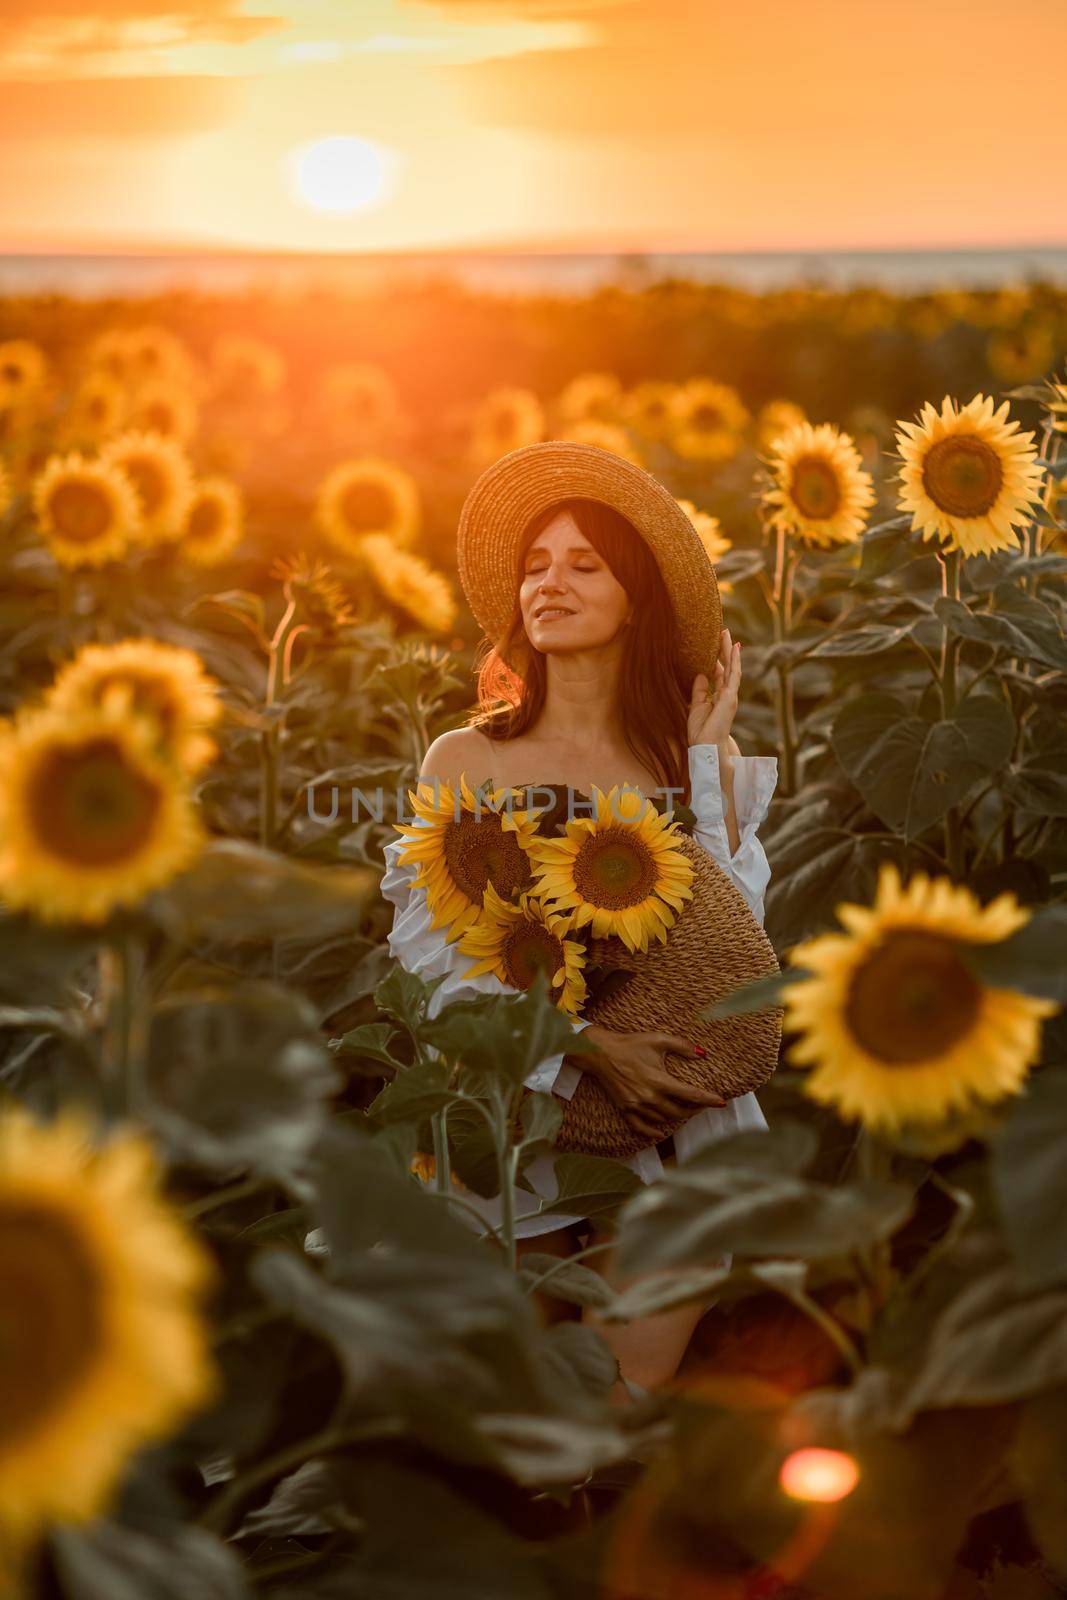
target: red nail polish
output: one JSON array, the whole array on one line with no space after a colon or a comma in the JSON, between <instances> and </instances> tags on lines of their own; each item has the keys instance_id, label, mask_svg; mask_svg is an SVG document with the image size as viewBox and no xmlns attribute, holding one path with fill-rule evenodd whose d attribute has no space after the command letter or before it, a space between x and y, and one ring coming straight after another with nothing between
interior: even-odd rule
<instances>
[{"instance_id":1,"label":"red nail polish","mask_svg":"<svg viewBox=\"0 0 1067 1600\"><path fill-rule=\"evenodd\" d=\"M708 1052L705 1048L699 1045L694 1045L694 1052L701 1057L706 1056Z\"/></svg>"}]
</instances>

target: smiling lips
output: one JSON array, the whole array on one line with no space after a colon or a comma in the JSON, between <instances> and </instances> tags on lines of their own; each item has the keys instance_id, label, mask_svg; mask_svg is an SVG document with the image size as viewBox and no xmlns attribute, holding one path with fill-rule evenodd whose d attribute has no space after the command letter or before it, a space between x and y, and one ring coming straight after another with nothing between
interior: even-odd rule
<instances>
[{"instance_id":1,"label":"smiling lips","mask_svg":"<svg viewBox=\"0 0 1067 1600\"><path fill-rule=\"evenodd\" d=\"M536 620L553 620L562 616L572 615L573 613L565 608L555 607L547 607L535 613Z\"/></svg>"}]
</instances>

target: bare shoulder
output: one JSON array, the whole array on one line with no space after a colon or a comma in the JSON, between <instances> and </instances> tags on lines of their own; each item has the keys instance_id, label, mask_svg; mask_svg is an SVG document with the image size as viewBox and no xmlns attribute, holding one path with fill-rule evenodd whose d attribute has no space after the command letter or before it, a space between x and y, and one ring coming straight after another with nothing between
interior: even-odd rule
<instances>
[{"instance_id":1,"label":"bare shoulder","mask_svg":"<svg viewBox=\"0 0 1067 1600\"><path fill-rule=\"evenodd\" d=\"M485 735L475 728L465 727L446 731L435 738L427 749L419 775L420 779L437 779L452 786L457 784L465 771L468 781L480 782L488 773L488 763L491 757L491 747Z\"/></svg>"}]
</instances>

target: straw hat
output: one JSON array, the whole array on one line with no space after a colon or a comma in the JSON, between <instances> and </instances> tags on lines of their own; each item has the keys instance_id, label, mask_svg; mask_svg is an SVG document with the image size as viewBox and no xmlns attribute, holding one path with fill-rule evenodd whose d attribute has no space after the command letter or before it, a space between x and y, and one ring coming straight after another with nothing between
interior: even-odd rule
<instances>
[{"instance_id":1,"label":"straw hat","mask_svg":"<svg viewBox=\"0 0 1067 1600\"><path fill-rule=\"evenodd\" d=\"M722 611L714 568L702 541L673 494L644 469L600 447L573 441L555 440L527 445L498 459L474 482L461 511L458 533L458 574L473 614L491 642L499 648L510 621L518 586L518 556L520 536L531 520L550 505L568 498L591 498L612 507L628 518L649 546L659 566L677 618L683 668L691 676L704 671L713 683L722 625Z\"/></svg>"},{"instance_id":2,"label":"straw hat","mask_svg":"<svg viewBox=\"0 0 1067 1600\"><path fill-rule=\"evenodd\" d=\"M591 939L589 959L611 969L599 981L591 974L590 998L582 1009L582 1017L615 1031L669 1031L704 1046L708 1053L703 1059L664 1053L664 1070L685 1082L731 1098L759 1088L771 1078L778 1061L784 1014L781 1005L715 1020L699 1017L698 1013L737 986L781 971L772 944L738 888L696 840L681 831L673 844L688 857L694 869L693 896L662 942L652 941L647 952L632 954L617 938ZM585 1070L570 1100L561 1099L565 1114L554 1143L558 1150L623 1159L648 1146L649 1137L636 1134L598 1080ZM662 1121L655 1143L674 1133L695 1112Z\"/></svg>"}]
</instances>

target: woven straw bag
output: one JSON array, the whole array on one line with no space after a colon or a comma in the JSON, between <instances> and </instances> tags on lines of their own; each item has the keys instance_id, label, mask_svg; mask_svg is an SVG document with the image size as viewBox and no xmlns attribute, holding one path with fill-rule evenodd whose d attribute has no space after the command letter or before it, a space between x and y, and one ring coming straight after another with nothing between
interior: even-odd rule
<instances>
[{"instance_id":1,"label":"woven straw bag","mask_svg":"<svg viewBox=\"0 0 1067 1600\"><path fill-rule=\"evenodd\" d=\"M737 887L697 842L682 832L673 842L694 866L693 896L662 942L652 941L646 953L631 953L617 937L591 939L588 962L608 969L599 981L591 974L590 997L581 1012L584 1018L616 1031L670 1031L705 1047L709 1054L701 1059L664 1053L665 1070L683 1081L733 1099L768 1082L777 1065L784 1013L782 1006L715 1020L697 1017L697 1013L739 985L781 971L772 944ZM635 1133L599 1082L586 1070L570 1100L560 1097L565 1113L555 1141L558 1150L623 1159L648 1146L649 1138ZM685 1114L663 1122L654 1142L673 1134L689 1117Z\"/></svg>"}]
</instances>

